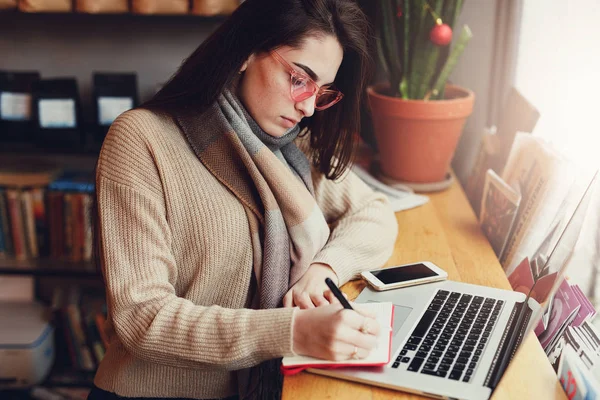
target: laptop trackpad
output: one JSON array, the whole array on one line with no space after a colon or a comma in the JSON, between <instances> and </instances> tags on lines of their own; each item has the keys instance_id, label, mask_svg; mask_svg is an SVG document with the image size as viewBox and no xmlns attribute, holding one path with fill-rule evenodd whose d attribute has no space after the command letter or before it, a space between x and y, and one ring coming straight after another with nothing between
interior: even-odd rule
<instances>
[{"instance_id":1,"label":"laptop trackpad","mask_svg":"<svg viewBox=\"0 0 600 400\"><path fill-rule=\"evenodd\" d=\"M398 332L401 328L404 323L409 316L413 309L414 308L394 304L394 312L393 335L394 338ZM378 301L369 300L365 303L375 303Z\"/></svg>"},{"instance_id":2,"label":"laptop trackpad","mask_svg":"<svg viewBox=\"0 0 600 400\"><path fill-rule=\"evenodd\" d=\"M394 315L393 332L394 338L406 320L409 316L413 309L405 306L401 306L394 304Z\"/></svg>"}]
</instances>

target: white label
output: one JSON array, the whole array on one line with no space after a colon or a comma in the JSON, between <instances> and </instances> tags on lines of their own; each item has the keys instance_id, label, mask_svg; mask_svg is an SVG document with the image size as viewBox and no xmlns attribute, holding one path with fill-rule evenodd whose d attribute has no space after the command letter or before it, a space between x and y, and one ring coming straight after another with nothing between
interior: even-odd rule
<instances>
[{"instance_id":1,"label":"white label","mask_svg":"<svg viewBox=\"0 0 600 400\"><path fill-rule=\"evenodd\" d=\"M75 101L72 99L43 99L39 101L39 116L40 126L43 128L76 128L76 118Z\"/></svg>"},{"instance_id":2,"label":"white label","mask_svg":"<svg viewBox=\"0 0 600 400\"><path fill-rule=\"evenodd\" d=\"M98 97L98 123L101 125L109 125L122 113L133 108L133 99L129 97Z\"/></svg>"},{"instance_id":3,"label":"white label","mask_svg":"<svg viewBox=\"0 0 600 400\"><path fill-rule=\"evenodd\" d=\"M31 95L24 93L0 92L0 119L12 121L25 121L31 119Z\"/></svg>"}]
</instances>

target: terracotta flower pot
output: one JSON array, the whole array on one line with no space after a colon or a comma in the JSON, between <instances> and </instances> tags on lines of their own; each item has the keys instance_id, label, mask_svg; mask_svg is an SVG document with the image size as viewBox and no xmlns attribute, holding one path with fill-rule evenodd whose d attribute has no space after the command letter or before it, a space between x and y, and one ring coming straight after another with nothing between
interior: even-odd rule
<instances>
[{"instance_id":1,"label":"terracotta flower pot","mask_svg":"<svg viewBox=\"0 0 600 400\"><path fill-rule=\"evenodd\" d=\"M447 85L444 100L405 100L380 94L387 88L387 84L377 84L367 88L379 153L381 171L389 177L400 181L426 183L442 181L445 177L467 118L472 112L475 97L473 91L452 85Z\"/></svg>"}]
</instances>

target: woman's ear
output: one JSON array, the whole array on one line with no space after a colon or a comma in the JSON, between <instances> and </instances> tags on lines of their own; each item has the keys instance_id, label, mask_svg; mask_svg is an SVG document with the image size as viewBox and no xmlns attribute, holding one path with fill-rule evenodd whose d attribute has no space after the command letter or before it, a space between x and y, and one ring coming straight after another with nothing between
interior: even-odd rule
<instances>
[{"instance_id":1,"label":"woman's ear","mask_svg":"<svg viewBox=\"0 0 600 400\"><path fill-rule=\"evenodd\" d=\"M254 59L254 54L251 54L248 58L242 65L242 66L239 71L240 74L244 72L245 72L248 67L249 63L250 65Z\"/></svg>"}]
</instances>

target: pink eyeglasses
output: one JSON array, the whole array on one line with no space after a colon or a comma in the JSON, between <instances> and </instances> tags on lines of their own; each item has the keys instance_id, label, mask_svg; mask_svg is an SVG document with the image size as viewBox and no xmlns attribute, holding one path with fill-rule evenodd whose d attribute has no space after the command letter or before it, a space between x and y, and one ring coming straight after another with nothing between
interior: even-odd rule
<instances>
[{"instance_id":1,"label":"pink eyeglasses","mask_svg":"<svg viewBox=\"0 0 600 400\"><path fill-rule=\"evenodd\" d=\"M320 111L328 108L337 103L343 98L343 94L331 85L327 85L319 87L316 82L307 75L298 71L291 66L283 57L273 50L270 54L285 67L290 76L290 91L291 97L294 101L299 102L303 101L316 94L315 105L315 109Z\"/></svg>"}]
</instances>

